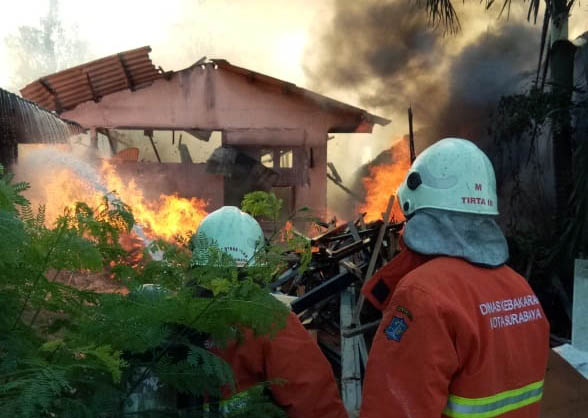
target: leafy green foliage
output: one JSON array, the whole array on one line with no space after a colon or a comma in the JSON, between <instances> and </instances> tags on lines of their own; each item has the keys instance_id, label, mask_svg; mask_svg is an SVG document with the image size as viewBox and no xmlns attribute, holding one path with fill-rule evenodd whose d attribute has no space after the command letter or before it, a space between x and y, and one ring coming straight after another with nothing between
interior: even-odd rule
<instances>
[{"instance_id":1,"label":"leafy green foliage","mask_svg":"<svg viewBox=\"0 0 588 418\"><path fill-rule=\"evenodd\" d=\"M249 418L253 417L276 418L281 418L285 417L285 412L274 404L268 401L267 389L270 382L266 382L253 386L246 391L236 395L230 399L221 404L227 412L227 418Z\"/></svg>"},{"instance_id":2,"label":"leafy green foliage","mask_svg":"<svg viewBox=\"0 0 588 418\"><path fill-rule=\"evenodd\" d=\"M501 212L505 214L507 236L510 236L511 261L519 271L524 272L531 257L537 260L544 258L553 236L553 224L547 214L552 212L548 188L546 182L536 182L535 178L544 178L545 166L545 157L540 154L538 143L553 115L560 107L557 97L534 86L527 92L501 97L490 132L494 139L494 144L497 151L493 159L499 184L501 188Z\"/></svg>"},{"instance_id":3,"label":"leafy green foliage","mask_svg":"<svg viewBox=\"0 0 588 418\"><path fill-rule=\"evenodd\" d=\"M242 202L242 210L247 213L248 213L254 217L266 217L274 221L278 220L283 203L281 199L277 198L275 194L261 191L257 191L246 194Z\"/></svg>"},{"instance_id":4,"label":"leafy green foliage","mask_svg":"<svg viewBox=\"0 0 588 418\"><path fill-rule=\"evenodd\" d=\"M581 114L587 103L571 102L564 92L554 88L549 91L535 85L530 90L523 93L502 97L490 131L493 136L496 153L493 160L497 175L497 182L501 189L501 212L509 242L510 257L509 264L526 277L539 297L550 321L552 334L568 338L570 329L571 304L567 295L571 293L574 259L588 248L585 237L587 173L585 169L587 152L578 123L571 135L571 144L577 145L573 152L573 176L564 172L564 178L575 186L569 204L569 212L558 210L561 203L557 193L560 173L556 166L563 167L567 164L556 163L554 158L563 156L556 150L555 136L547 148L545 141L550 133L557 131L561 114L576 113ZM549 174L553 170L553 184Z\"/></svg>"},{"instance_id":5,"label":"leafy green foliage","mask_svg":"<svg viewBox=\"0 0 588 418\"><path fill-rule=\"evenodd\" d=\"M159 367L156 368L155 373L163 382L178 391L183 392L187 391L193 395L198 396L205 394L218 398L222 396L221 390L227 383L234 390L233 378L232 371L228 364L223 361L218 357L207 350L193 345L189 345L189 351L185 360L179 362L167 361L160 362Z\"/></svg>"},{"instance_id":6,"label":"leafy green foliage","mask_svg":"<svg viewBox=\"0 0 588 418\"><path fill-rule=\"evenodd\" d=\"M303 272L309 265L312 257L310 240L301 234L296 232L293 226L293 222L310 225L316 224L319 219L311 215L308 207L302 207L291 214L284 220L285 225L278 229L278 223L282 207L282 200L278 198L274 194L261 191L246 194L242 202L242 210L255 217L264 218L269 218L273 221L274 227L273 233L269 240L270 245L256 255L256 267L251 270L251 277L272 277L278 271L282 271L285 266L283 254L289 252L296 252L300 254L301 264L299 271Z\"/></svg>"},{"instance_id":7,"label":"leafy green foliage","mask_svg":"<svg viewBox=\"0 0 588 418\"><path fill-rule=\"evenodd\" d=\"M560 265L562 260L568 260L568 269L567 273L571 274L572 261L578 257L586 257L588 254L588 152L588 145L585 141L579 143L574 156L574 167L576 168L574 190L570 199L571 215L566 221L562 235L555 245L550 262L555 265Z\"/></svg>"},{"instance_id":8,"label":"leafy green foliage","mask_svg":"<svg viewBox=\"0 0 588 418\"><path fill-rule=\"evenodd\" d=\"M521 141L525 136L530 137L534 140L540 133L542 128L549 118L558 107L558 102L554 94L550 92L546 92L537 87L533 87L527 92L501 97L490 133L499 141L514 142Z\"/></svg>"},{"instance_id":9,"label":"leafy green foliage","mask_svg":"<svg viewBox=\"0 0 588 418\"><path fill-rule=\"evenodd\" d=\"M160 241L150 244L140 265L129 265L126 252L119 243L121 236L132 230L134 220L128 207L114 199L105 199L97 209L79 202L73 210L66 210L51 228L46 226L44 207L33 210L21 194L28 186L24 184L12 184L11 179L0 175L0 342L0 416L29 417L95 417L160 416L181 417L185 412L172 408L154 408L142 411L132 411L133 400L149 397L149 383L154 379L162 390L185 394L201 402L208 395L219 396L234 387L231 369L218 357L205 349L205 341L213 340L218 346L240 337L245 327L257 334L272 334L285 324L287 309L267 292L265 287L276 264L246 269L208 267L190 268L191 254L186 248ZM96 277L110 275L130 290L130 294L89 292L72 287L59 280L62 272L83 275L93 272ZM256 394L246 407L233 411L220 408L218 412L211 411L207 416L280 416L281 411L272 406L264 395ZM150 257L156 251L162 259Z\"/></svg>"},{"instance_id":10,"label":"leafy green foliage","mask_svg":"<svg viewBox=\"0 0 588 418\"><path fill-rule=\"evenodd\" d=\"M272 277L278 272L283 271L286 264L284 260L284 253L295 252L300 255L300 264L299 271L304 272L309 265L312 257L312 251L309 239L296 231L293 225L294 222L306 225L316 225L320 220L310 214L307 207L300 208L286 218L282 229L278 228L278 221L283 202L272 193L257 191L245 195L242 204L243 211L248 213L255 217L270 218L274 221L273 235L268 239L270 244L256 255L255 267L251 269L250 277L255 278L265 278ZM263 284L263 280L257 281Z\"/></svg>"}]
</instances>

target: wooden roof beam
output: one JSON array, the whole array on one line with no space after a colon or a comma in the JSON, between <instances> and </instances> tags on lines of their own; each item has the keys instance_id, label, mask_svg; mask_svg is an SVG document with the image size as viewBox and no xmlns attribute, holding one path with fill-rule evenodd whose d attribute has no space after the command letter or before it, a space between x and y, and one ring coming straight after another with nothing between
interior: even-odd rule
<instances>
[{"instance_id":1,"label":"wooden roof beam","mask_svg":"<svg viewBox=\"0 0 588 418\"><path fill-rule=\"evenodd\" d=\"M94 102L98 103L100 101L100 97L97 93L93 85L89 72L85 72L86 76L87 82L93 98Z\"/></svg>"},{"instance_id":2,"label":"wooden roof beam","mask_svg":"<svg viewBox=\"0 0 588 418\"><path fill-rule=\"evenodd\" d=\"M55 109L57 113L61 113L63 111L63 107L60 101L56 92L45 78L40 78L39 81L43 88L49 92L52 96L54 100Z\"/></svg>"},{"instance_id":3,"label":"wooden roof beam","mask_svg":"<svg viewBox=\"0 0 588 418\"><path fill-rule=\"evenodd\" d=\"M131 91L135 91L135 85L133 80L129 69L125 62L125 59L122 53L118 53L117 55L127 82L128 87Z\"/></svg>"}]
</instances>

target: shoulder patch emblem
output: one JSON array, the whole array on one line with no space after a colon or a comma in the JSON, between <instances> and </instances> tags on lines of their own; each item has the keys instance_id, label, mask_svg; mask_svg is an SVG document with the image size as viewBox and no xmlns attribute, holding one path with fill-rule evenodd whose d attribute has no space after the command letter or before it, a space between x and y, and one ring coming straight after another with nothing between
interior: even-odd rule
<instances>
[{"instance_id":1,"label":"shoulder patch emblem","mask_svg":"<svg viewBox=\"0 0 588 418\"><path fill-rule=\"evenodd\" d=\"M413 316L411 312L405 307L400 305L398 305L396 309L397 309L397 311L402 313L408 317L411 321L413 320Z\"/></svg>"},{"instance_id":2,"label":"shoulder patch emblem","mask_svg":"<svg viewBox=\"0 0 588 418\"><path fill-rule=\"evenodd\" d=\"M404 332L408 329L408 325L404 319L400 317L396 316L392 320L391 322L385 330L385 334L388 339L400 342Z\"/></svg>"}]
</instances>

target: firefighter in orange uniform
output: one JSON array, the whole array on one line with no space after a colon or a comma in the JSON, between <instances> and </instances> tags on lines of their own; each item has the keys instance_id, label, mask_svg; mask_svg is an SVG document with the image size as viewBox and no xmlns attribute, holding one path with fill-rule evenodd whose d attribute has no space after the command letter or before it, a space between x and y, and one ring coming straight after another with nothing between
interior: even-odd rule
<instances>
[{"instance_id":1,"label":"firefighter in orange uniform","mask_svg":"<svg viewBox=\"0 0 588 418\"><path fill-rule=\"evenodd\" d=\"M366 284L362 292L377 307L383 311L383 318L372 345L366 371L360 416L364 418L393 417L429 418L442 417L469 418L538 418L548 354L549 326L538 299L524 278L505 265L508 258L508 248L504 236L493 218L498 214L494 170L487 156L475 144L462 139L448 138L435 143L418 156L398 191L398 201L407 219L403 237L404 249Z\"/></svg>"},{"instance_id":2,"label":"firefighter in orange uniform","mask_svg":"<svg viewBox=\"0 0 588 418\"><path fill-rule=\"evenodd\" d=\"M221 357L233 368L237 392L245 390L253 385L268 381L279 380L284 382L272 385L270 389L272 397L276 404L283 408L289 418L347 418L347 413L343 406L331 366L308 331L303 326L296 315L290 311L285 327L272 338L265 336L255 336L251 330L245 330L243 341L233 342L221 350L213 346L211 350ZM255 255L264 241L262 229L255 219L235 207L224 207L206 216L200 225L193 239L193 265L206 265L210 243L231 257L237 266L243 268L254 263Z\"/></svg>"},{"instance_id":3,"label":"firefighter in orange uniform","mask_svg":"<svg viewBox=\"0 0 588 418\"><path fill-rule=\"evenodd\" d=\"M234 372L238 392L258 383L275 379L283 379L286 383L273 385L270 392L275 403L284 409L289 418L347 418L347 413L342 404L335 379L330 365L309 333L303 326L295 314L289 313L286 326L274 338L264 337L255 337L250 330L246 333L244 342L231 344L221 351L214 351L222 358L230 364Z\"/></svg>"}]
</instances>

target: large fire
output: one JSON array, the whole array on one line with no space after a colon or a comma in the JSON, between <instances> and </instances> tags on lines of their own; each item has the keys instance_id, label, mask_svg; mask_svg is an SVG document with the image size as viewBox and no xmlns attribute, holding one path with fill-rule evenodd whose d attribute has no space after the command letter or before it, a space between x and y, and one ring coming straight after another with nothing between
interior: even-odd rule
<instances>
[{"instance_id":1,"label":"large fire","mask_svg":"<svg viewBox=\"0 0 588 418\"><path fill-rule=\"evenodd\" d=\"M391 158L391 162L379 165L374 165L369 168L370 175L362 179L363 186L366 192L365 201L360 207L359 210L366 213L365 221L369 222L381 219L383 215L386 211L390 195L394 193L403 180L410 166L410 159L408 141L406 137L395 141L388 152ZM399 221L404 219L401 209L396 200L393 207L392 216L394 220Z\"/></svg>"},{"instance_id":2,"label":"large fire","mask_svg":"<svg viewBox=\"0 0 588 418\"><path fill-rule=\"evenodd\" d=\"M104 160L102 169L102 173L109 191L114 191L121 199L125 203L130 206L137 222L150 234L163 239L171 240L179 236L184 237L192 235L206 214L206 201L193 197L189 199L180 197L176 194L172 195L161 194L159 201L147 201L144 197L143 191L137 186L133 179L126 185L116 173L112 165Z\"/></svg>"},{"instance_id":3,"label":"large fire","mask_svg":"<svg viewBox=\"0 0 588 418\"><path fill-rule=\"evenodd\" d=\"M169 195L161 194L159 200L154 201L146 199L142 190L133 179L126 182L116 173L115 166L103 159L100 171L100 180L106 190L100 190L87 179L82 178L69 168L63 168L52 172L50 177L46 178L44 184L46 195L45 201L47 222L52 223L63 211L67 207L73 208L74 204L79 201L85 202L92 206L98 206L104 197L105 192L114 192L119 199L131 208L136 221L150 238L160 238L171 241L179 237L185 238L192 235L202 220L207 214L205 201L197 198L184 198L177 195Z\"/></svg>"}]
</instances>

